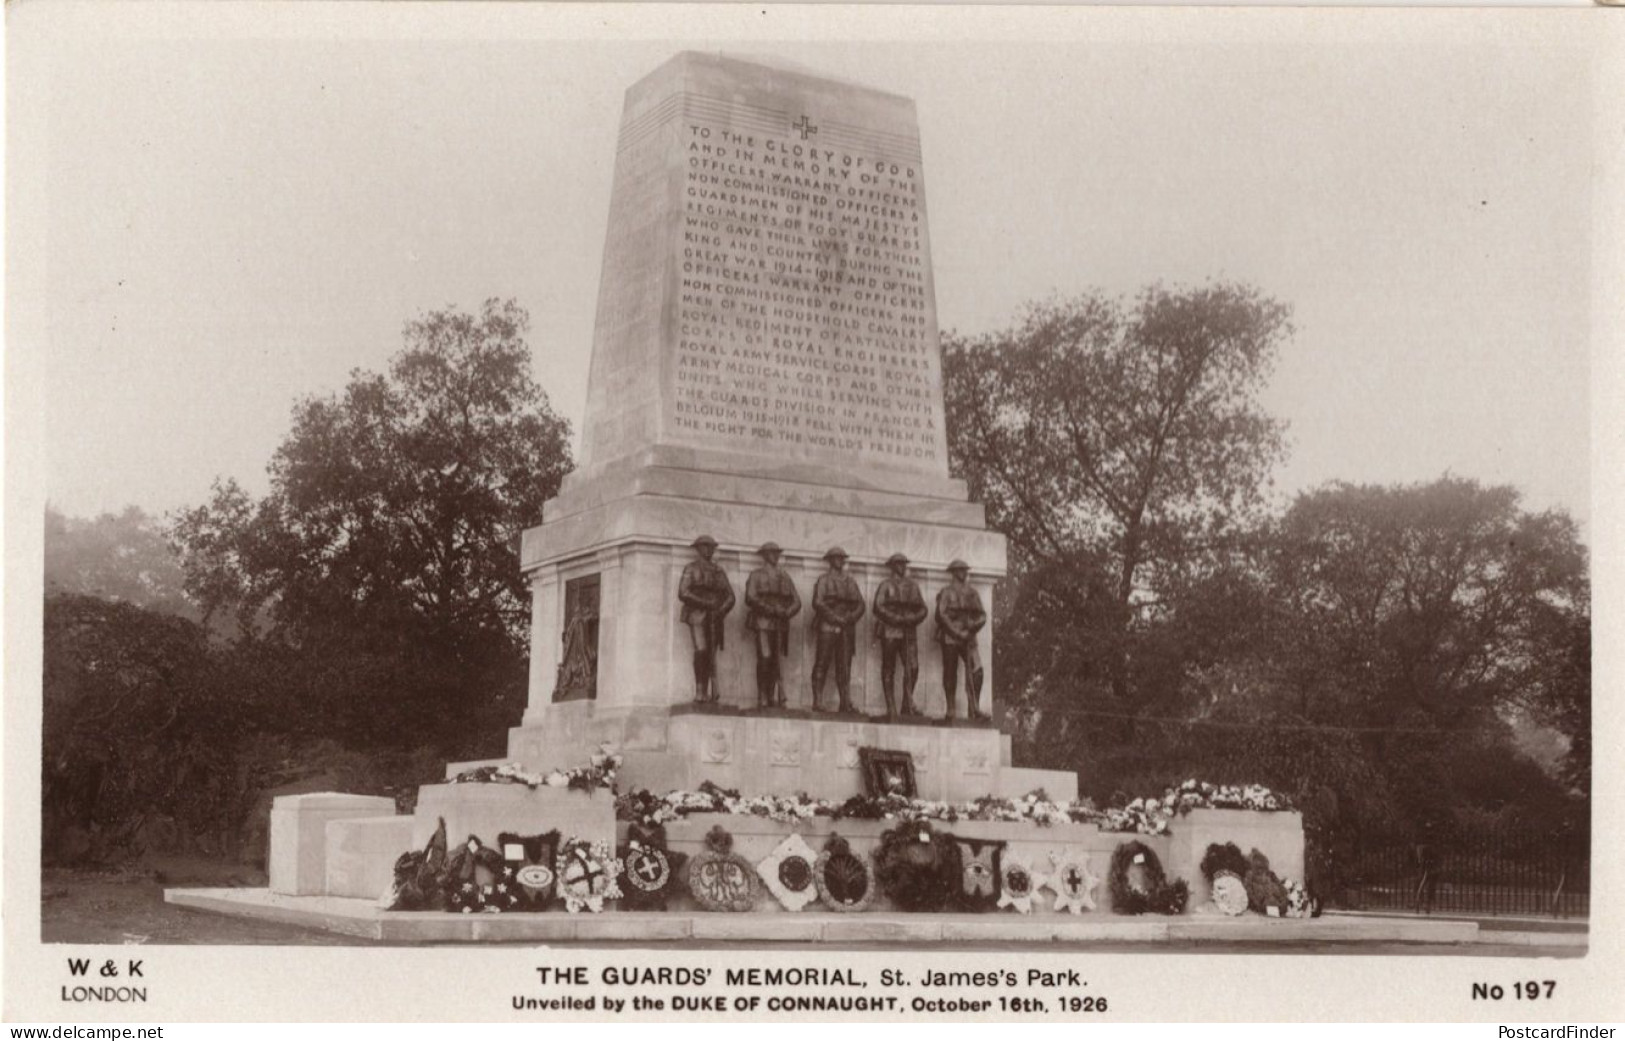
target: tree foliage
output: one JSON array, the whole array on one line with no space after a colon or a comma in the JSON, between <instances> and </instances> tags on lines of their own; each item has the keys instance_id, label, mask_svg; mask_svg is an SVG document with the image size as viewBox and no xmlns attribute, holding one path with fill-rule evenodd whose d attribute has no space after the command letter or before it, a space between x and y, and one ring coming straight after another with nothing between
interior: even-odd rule
<instances>
[{"instance_id":1,"label":"tree foliage","mask_svg":"<svg viewBox=\"0 0 1625 1041\"><path fill-rule=\"evenodd\" d=\"M92 519L73 518L47 505L44 530L44 584L47 593L77 593L113 600L196 619L200 612L184 595L184 575L167 541L162 525L135 505L116 513L104 513Z\"/></svg>"},{"instance_id":2,"label":"tree foliage","mask_svg":"<svg viewBox=\"0 0 1625 1041\"><path fill-rule=\"evenodd\" d=\"M1018 658L1029 665L1022 689L1064 674L1081 696L1092 689L1122 712L1137 708L1131 676L1137 631L1157 606L1160 590L1208 557L1258 515L1273 466L1283 453L1283 428L1257 402L1281 344L1291 335L1289 308L1244 285L1217 284L1188 289L1149 288L1131 303L1096 294L1035 305L1014 328L969 339L948 336L945 349L945 388L951 461L989 512L990 524L1009 537L1014 571L1025 580L1012 621Z\"/></svg>"},{"instance_id":3,"label":"tree foliage","mask_svg":"<svg viewBox=\"0 0 1625 1041\"><path fill-rule=\"evenodd\" d=\"M103 844L127 841L130 834L155 815L170 815L202 829L231 820L241 795L235 756L251 724L252 706L229 695L210 650L207 631L193 621L127 604L74 593L47 596L44 627L43 778L45 849L56 849L67 827L98 831Z\"/></svg>"},{"instance_id":4,"label":"tree foliage","mask_svg":"<svg viewBox=\"0 0 1625 1041\"><path fill-rule=\"evenodd\" d=\"M405 728L498 729L522 689L529 603L518 562L518 535L538 519L569 467L568 427L531 376L526 313L514 303L491 300L475 316L454 310L434 312L407 324L404 347L384 374L356 371L341 394L305 398L294 407L292 428L269 464L270 492L257 501L233 480L217 482L210 502L180 514L171 530L185 569L187 591L210 613L228 612L244 630L280 644L290 684L311 688L311 717L357 741L386 741Z\"/></svg>"},{"instance_id":5,"label":"tree foliage","mask_svg":"<svg viewBox=\"0 0 1625 1041\"><path fill-rule=\"evenodd\" d=\"M1576 528L1563 512L1524 512L1515 490L1452 477L1414 486L1330 485L1305 493L1275 516L1266 499L1284 430L1259 403L1275 357L1291 333L1288 309L1248 287L1221 284L1186 290L1152 287L1130 304L1093 295L1039 305L1010 330L974 338L947 337L945 375L951 458L1011 545L1012 572L1000 594L995 686L1029 762L1078 771L1085 793L1116 799L1195 775L1223 783L1259 781L1299 796L1324 869L1358 843L1423 827L1481 828L1513 821L1554 834L1584 815L1571 793L1588 791L1590 679L1588 562ZM1563 732L1569 751L1561 779L1550 777L1519 751L1515 730L1534 721Z\"/></svg>"}]
</instances>

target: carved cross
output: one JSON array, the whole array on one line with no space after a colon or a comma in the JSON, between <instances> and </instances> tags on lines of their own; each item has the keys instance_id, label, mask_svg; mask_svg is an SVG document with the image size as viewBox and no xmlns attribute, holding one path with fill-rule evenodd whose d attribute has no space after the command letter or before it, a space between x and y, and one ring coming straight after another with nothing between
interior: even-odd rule
<instances>
[{"instance_id":1,"label":"carved cross","mask_svg":"<svg viewBox=\"0 0 1625 1041\"><path fill-rule=\"evenodd\" d=\"M798 131L802 140L807 140L810 134L816 134L818 128L809 122L807 116L803 114L799 122L792 124L792 129Z\"/></svg>"}]
</instances>

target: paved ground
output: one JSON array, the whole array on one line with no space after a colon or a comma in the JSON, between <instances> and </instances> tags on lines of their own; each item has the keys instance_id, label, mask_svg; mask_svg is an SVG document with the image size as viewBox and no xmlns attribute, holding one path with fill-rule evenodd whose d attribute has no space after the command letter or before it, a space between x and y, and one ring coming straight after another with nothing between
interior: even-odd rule
<instances>
[{"instance_id":1,"label":"paved ground","mask_svg":"<svg viewBox=\"0 0 1625 1041\"><path fill-rule=\"evenodd\" d=\"M165 904L162 890L172 884L264 885L251 869L220 865L155 874L150 871L95 874L49 871L43 879L42 940L49 943L108 944L209 944L378 946L378 942L289 925L216 914ZM1190 953L1194 955L1283 953L1373 956L1580 957L1586 953L1576 934L1577 923L1558 923L1481 920L1482 942L1458 946L1377 942L1258 942L1144 943L1117 941L1088 941L1047 945L1045 949L1122 954ZM969 943L960 941L949 944L863 944L874 950L1020 951L1032 946L998 941ZM830 950L815 943L755 943L751 945L781 950ZM739 941L686 941L683 949L738 948ZM603 942L582 945L605 948L632 948L640 944ZM1551 932L1552 943L1542 943L1541 932Z\"/></svg>"}]
</instances>

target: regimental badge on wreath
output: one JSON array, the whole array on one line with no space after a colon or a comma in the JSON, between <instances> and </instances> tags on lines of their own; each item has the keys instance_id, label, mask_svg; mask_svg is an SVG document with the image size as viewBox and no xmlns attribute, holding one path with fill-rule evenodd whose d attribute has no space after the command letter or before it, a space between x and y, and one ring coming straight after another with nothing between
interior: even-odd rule
<instances>
[{"instance_id":1,"label":"regimental badge on wreath","mask_svg":"<svg viewBox=\"0 0 1625 1041\"><path fill-rule=\"evenodd\" d=\"M814 882L821 901L832 910L844 912L856 912L866 910L876 898L878 886L867 861L851 850L848 842L835 833L831 833L814 865Z\"/></svg>"},{"instance_id":2,"label":"regimental badge on wreath","mask_svg":"<svg viewBox=\"0 0 1625 1041\"><path fill-rule=\"evenodd\" d=\"M1086 853L1081 851L1050 852L1052 871L1044 884L1055 893L1054 910L1080 914L1084 909L1095 910L1097 905L1094 893L1101 880L1091 870Z\"/></svg>"},{"instance_id":3,"label":"regimental badge on wreath","mask_svg":"<svg viewBox=\"0 0 1625 1041\"><path fill-rule=\"evenodd\" d=\"M757 870L763 884L787 910L798 911L819 897L814 879L815 853L799 833L792 833L779 843L770 854L758 864Z\"/></svg>"},{"instance_id":4,"label":"regimental badge on wreath","mask_svg":"<svg viewBox=\"0 0 1625 1041\"><path fill-rule=\"evenodd\" d=\"M1007 842L1000 840L981 840L952 835L951 840L957 845L960 865L960 888L958 902L963 909L974 911L989 911L996 908L1001 890L1001 858Z\"/></svg>"},{"instance_id":5,"label":"regimental badge on wreath","mask_svg":"<svg viewBox=\"0 0 1625 1041\"><path fill-rule=\"evenodd\" d=\"M470 835L464 844L453 853L447 865L447 891L451 910L466 913L482 912L497 913L508 910L507 901L509 889L503 879L504 864L501 854L496 850L486 846L475 836Z\"/></svg>"},{"instance_id":6,"label":"regimental badge on wreath","mask_svg":"<svg viewBox=\"0 0 1625 1041\"><path fill-rule=\"evenodd\" d=\"M628 842L621 850L623 877L621 905L624 910L667 910L667 896L674 892L686 855L669 850L664 825L633 822L628 826Z\"/></svg>"},{"instance_id":7,"label":"regimental badge on wreath","mask_svg":"<svg viewBox=\"0 0 1625 1041\"><path fill-rule=\"evenodd\" d=\"M1035 872L1030 863L1024 856L1007 852L1001 861L1001 892L997 903L998 907L1011 907L1021 914L1031 913L1035 896L1039 887L1046 884L1047 879Z\"/></svg>"},{"instance_id":8,"label":"regimental badge on wreath","mask_svg":"<svg viewBox=\"0 0 1625 1041\"><path fill-rule=\"evenodd\" d=\"M617 880L621 872L621 863L603 842L593 843L573 838L565 844L559 855L556 869L558 892L565 902L567 911L575 913L584 909L596 913L603 911L605 901L619 899L622 895Z\"/></svg>"},{"instance_id":9,"label":"regimental badge on wreath","mask_svg":"<svg viewBox=\"0 0 1625 1041\"><path fill-rule=\"evenodd\" d=\"M538 912L544 910L554 893L556 878L555 863L561 834L555 830L538 835L522 836L507 831L498 835L498 846L504 863L502 879L508 888L507 910L522 912Z\"/></svg>"},{"instance_id":10,"label":"regimental badge on wreath","mask_svg":"<svg viewBox=\"0 0 1625 1041\"><path fill-rule=\"evenodd\" d=\"M705 837L705 849L690 860L687 871L687 884L697 903L707 910L741 912L753 910L759 889L756 873L749 862L732 850L733 838L721 825L715 825Z\"/></svg>"}]
</instances>

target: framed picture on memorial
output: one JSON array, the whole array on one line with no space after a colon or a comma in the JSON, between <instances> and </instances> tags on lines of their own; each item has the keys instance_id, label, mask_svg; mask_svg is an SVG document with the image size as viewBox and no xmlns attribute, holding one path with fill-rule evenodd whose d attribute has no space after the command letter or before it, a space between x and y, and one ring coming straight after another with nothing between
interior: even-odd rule
<instances>
[{"instance_id":1,"label":"framed picture on memorial","mask_svg":"<svg viewBox=\"0 0 1625 1041\"><path fill-rule=\"evenodd\" d=\"M917 796L916 779L911 755L908 751L861 747L858 752L867 794L871 796L894 795L913 798Z\"/></svg>"}]
</instances>

